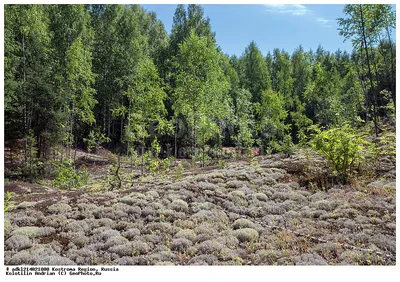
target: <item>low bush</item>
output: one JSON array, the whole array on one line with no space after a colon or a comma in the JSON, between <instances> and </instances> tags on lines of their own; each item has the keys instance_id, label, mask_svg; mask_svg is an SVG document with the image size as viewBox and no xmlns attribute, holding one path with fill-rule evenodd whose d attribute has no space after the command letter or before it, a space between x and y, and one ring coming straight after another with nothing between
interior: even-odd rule
<instances>
[{"instance_id":1,"label":"low bush","mask_svg":"<svg viewBox=\"0 0 400 282\"><path fill-rule=\"evenodd\" d=\"M4 196L4 213L5 213L11 208L14 206L11 200L14 194L13 192L6 192Z\"/></svg>"},{"instance_id":2,"label":"low bush","mask_svg":"<svg viewBox=\"0 0 400 282\"><path fill-rule=\"evenodd\" d=\"M86 168L83 168L81 172L76 170L72 160L68 160L63 163L59 163L55 172L56 176L51 183L52 183L52 186L62 189L74 188L78 188L83 186L87 184L89 179L89 174Z\"/></svg>"},{"instance_id":3,"label":"low bush","mask_svg":"<svg viewBox=\"0 0 400 282\"><path fill-rule=\"evenodd\" d=\"M238 229L233 231L233 235L241 242L254 242L257 240L258 240L259 235L257 231L251 228L244 228L242 229Z\"/></svg>"},{"instance_id":4,"label":"low bush","mask_svg":"<svg viewBox=\"0 0 400 282\"><path fill-rule=\"evenodd\" d=\"M325 157L329 161L332 171L337 177L340 183L347 183L350 176L354 174L356 169L361 165L364 158L362 153L367 147L372 145L363 139L364 136L356 131L350 124L346 124L340 127L337 127L322 131L318 126L313 125L309 129L314 132L311 135L312 139L308 142L311 146Z\"/></svg>"}]
</instances>

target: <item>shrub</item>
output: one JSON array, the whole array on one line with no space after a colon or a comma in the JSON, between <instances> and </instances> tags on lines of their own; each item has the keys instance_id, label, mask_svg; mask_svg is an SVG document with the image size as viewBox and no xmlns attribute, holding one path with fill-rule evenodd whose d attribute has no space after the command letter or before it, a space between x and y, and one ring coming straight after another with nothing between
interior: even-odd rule
<instances>
[{"instance_id":1,"label":"shrub","mask_svg":"<svg viewBox=\"0 0 400 282\"><path fill-rule=\"evenodd\" d=\"M38 256L35 263L37 265L75 265L77 264L68 258L57 255L51 255L49 256Z\"/></svg>"},{"instance_id":2,"label":"shrub","mask_svg":"<svg viewBox=\"0 0 400 282\"><path fill-rule=\"evenodd\" d=\"M37 236L47 236L55 233L56 232L55 228L51 227L46 227L46 226L44 227L40 227L37 233Z\"/></svg>"},{"instance_id":3,"label":"shrub","mask_svg":"<svg viewBox=\"0 0 400 282\"><path fill-rule=\"evenodd\" d=\"M180 251L180 252L184 251L189 247L193 245L191 240L184 238L175 238L177 239L173 239L171 243L171 249L173 250Z\"/></svg>"},{"instance_id":4,"label":"shrub","mask_svg":"<svg viewBox=\"0 0 400 282\"><path fill-rule=\"evenodd\" d=\"M106 249L108 249L115 246L119 245L123 245L129 242L128 239L125 238L121 236L112 236L105 242L104 247Z\"/></svg>"},{"instance_id":5,"label":"shrub","mask_svg":"<svg viewBox=\"0 0 400 282\"><path fill-rule=\"evenodd\" d=\"M255 230L251 228L244 228L242 229L238 229L233 231L233 235L241 242L253 242L257 240L259 236L258 232Z\"/></svg>"},{"instance_id":6,"label":"shrub","mask_svg":"<svg viewBox=\"0 0 400 282\"><path fill-rule=\"evenodd\" d=\"M57 166L55 179L52 182L52 186L62 189L73 188L78 188L83 186L87 184L89 178L89 174L86 168L83 169L83 171L77 171L74 166L72 159L70 159L63 163L59 163Z\"/></svg>"},{"instance_id":7,"label":"shrub","mask_svg":"<svg viewBox=\"0 0 400 282\"><path fill-rule=\"evenodd\" d=\"M116 262L113 264L118 265L137 265L138 263L138 258L134 257L126 256L123 257L119 258L118 259L114 261Z\"/></svg>"},{"instance_id":8,"label":"shrub","mask_svg":"<svg viewBox=\"0 0 400 282\"><path fill-rule=\"evenodd\" d=\"M239 241L235 236L231 235L224 235L226 236L221 236L216 239L216 241L229 248L236 249L239 243Z\"/></svg>"},{"instance_id":9,"label":"shrub","mask_svg":"<svg viewBox=\"0 0 400 282\"><path fill-rule=\"evenodd\" d=\"M5 193L4 198L4 213L5 213L11 208L14 206L12 202L11 203L11 199L14 194L13 192L9 192L9 191Z\"/></svg>"},{"instance_id":10,"label":"shrub","mask_svg":"<svg viewBox=\"0 0 400 282\"><path fill-rule=\"evenodd\" d=\"M319 255L315 253L312 254L306 253L304 254L303 254L294 258L296 266L297 265L327 265L327 263L324 258L323 258Z\"/></svg>"},{"instance_id":11,"label":"shrub","mask_svg":"<svg viewBox=\"0 0 400 282\"><path fill-rule=\"evenodd\" d=\"M197 236L195 232L191 229L183 229L181 230L175 234L175 237L178 238L185 238L193 242L196 242L197 238Z\"/></svg>"},{"instance_id":12,"label":"shrub","mask_svg":"<svg viewBox=\"0 0 400 282\"><path fill-rule=\"evenodd\" d=\"M208 240L201 242L197 247L200 253L211 253L218 252L225 246L219 242L215 240Z\"/></svg>"},{"instance_id":13,"label":"shrub","mask_svg":"<svg viewBox=\"0 0 400 282\"><path fill-rule=\"evenodd\" d=\"M99 237L99 239L104 241L108 240L108 239L113 237L120 236L120 232L116 230L112 229L107 229L100 233L98 237Z\"/></svg>"},{"instance_id":14,"label":"shrub","mask_svg":"<svg viewBox=\"0 0 400 282\"><path fill-rule=\"evenodd\" d=\"M48 207L48 211L51 213L62 214L68 212L72 210L71 206L67 205L69 204L61 203L57 203Z\"/></svg>"},{"instance_id":15,"label":"shrub","mask_svg":"<svg viewBox=\"0 0 400 282\"><path fill-rule=\"evenodd\" d=\"M29 248L32 246L32 242L29 238L28 236L22 235L16 235L11 237L5 241L5 250L13 250L18 251Z\"/></svg>"},{"instance_id":16,"label":"shrub","mask_svg":"<svg viewBox=\"0 0 400 282\"><path fill-rule=\"evenodd\" d=\"M162 170L163 175L164 174L166 174L170 169L172 162L174 159L173 157L169 157L164 159L160 162L160 166Z\"/></svg>"},{"instance_id":17,"label":"shrub","mask_svg":"<svg viewBox=\"0 0 400 282\"><path fill-rule=\"evenodd\" d=\"M254 228L254 222L253 224L250 220L242 218L236 219L232 226L235 229L250 228Z\"/></svg>"},{"instance_id":18,"label":"shrub","mask_svg":"<svg viewBox=\"0 0 400 282\"><path fill-rule=\"evenodd\" d=\"M27 202L26 201L19 203L16 207L15 205L15 209L26 209L34 206L38 203L36 202ZM6 197L5 198L6 200Z\"/></svg>"},{"instance_id":19,"label":"shrub","mask_svg":"<svg viewBox=\"0 0 400 282\"><path fill-rule=\"evenodd\" d=\"M184 169L183 165L179 163L177 167L174 170L174 172L176 180L179 180L183 178Z\"/></svg>"},{"instance_id":20,"label":"shrub","mask_svg":"<svg viewBox=\"0 0 400 282\"><path fill-rule=\"evenodd\" d=\"M90 229L89 225L84 221L80 220L81 221L75 221L71 222L66 226L66 230L73 232L82 232L84 233L89 231Z\"/></svg>"},{"instance_id":21,"label":"shrub","mask_svg":"<svg viewBox=\"0 0 400 282\"><path fill-rule=\"evenodd\" d=\"M86 236L85 236L84 232L80 231L79 232L67 233L70 240L70 242L74 243L77 247L81 248L87 244L89 243L89 238Z\"/></svg>"},{"instance_id":22,"label":"shrub","mask_svg":"<svg viewBox=\"0 0 400 282\"><path fill-rule=\"evenodd\" d=\"M99 148L100 144L104 143L109 142L112 140L106 136L102 133L101 132L99 128L96 128L96 130L91 130L89 133L88 138L83 138L83 140L86 144L87 142L87 149L90 153L94 152Z\"/></svg>"},{"instance_id":23,"label":"shrub","mask_svg":"<svg viewBox=\"0 0 400 282\"><path fill-rule=\"evenodd\" d=\"M140 255L148 253L150 250L150 246L146 242L138 240L139 241L134 241L131 243L132 251L131 255Z\"/></svg>"},{"instance_id":24,"label":"shrub","mask_svg":"<svg viewBox=\"0 0 400 282\"><path fill-rule=\"evenodd\" d=\"M176 199L178 200L174 200L171 204L171 208L176 211L180 211L187 212L189 209L188 204L184 201L180 199Z\"/></svg>"},{"instance_id":25,"label":"shrub","mask_svg":"<svg viewBox=\"0 0 400 282\"><path fill-rule=\"evenodd\" d=\"M147 229L154 232L158 231L162 233L170 234L174 234L176 231L176 227L172 226L170 223L166 222L152 222L148 224L146 229Z\"/></svg>"},{"instance_id":26,"label":"shrub","mask_svg":"<svg viewBox=\"0 0 400 282\"><path fill-rule=\"evenodd\" d=\"M218 264L218 259L216 256L209 254L204 254L192 258L189 262L188 264L191 265L214 265Z\"/></svg>"},{"instance_id":27,"label":"shrub","mask_svg":"<svg viewBox=\"0 0 400 282\"><path fill-rule=\"evenodd\" d=\"M345 126L333 128L323 131L314 125L309 128L315 132L311 134L312 138L309 143L312 147L322 154L330 163L332 171L337 175L339 182L346 183L349 177L353 174L356 167L362 162L363 158L361 153L368 143L362 139L363 136L355 131L349 124L343 125Z\"/></svg>"},{"instance_id":28,"label":"shrub","mask_svg":"<svg viewBox=\"0 0 400 282\"><path fill-rule=\"evenodd\" d=\"M139 234L141 233L139 229L137 228L131 228L129 229L125 232L122 233L122 237L123 236L131 240L132 239L141 235Z\"/></svg>"},{"instance_id":29,"label":"shrub","mask_svg":"<svg viewBox=\"0 0 400 282\"><path fill-rule=\"evenodd\" d=\"M34 224L38 221L37 220L35 217L22 215L22 216L15 217L13 220L13 224L15 224L19 226L25 226L36 225Z\"/></svg>"},{"instance_id":30,"label":"shrub","mask_svg":"<svg viewBox=\"0 0 400 282\"><path fill-rule=\"evenodd\" d=\"M256 257L255 262L257 264L264 264L271 265L275 263L276 263L279 254L278 254L276 250L260 250L256 252L255 257Z\"/></svg>"},{"instance_id":31,"label":"shrub","mask_svg":"<svg viewBox=\"0 0 400 282\"><path fill-rule=\"evenodd\" d=\"M36 261L34 256L33 256L27 251L21 251L12 256L12 257L9 261L5 261L5 264L10 265L34 265Z\"/></svg>"},{"instance_id":32,"label":"shrub","mask_svg":"<svg viewBox=\"0 0 400 282\"><path fill-rule=\"evenodd\" d=\"M28 237L31 238L37 237L39 233L39 229L41 228L34 226L24 226L26 227L21 227L14 230L11 234L12 235L23 235Z\"/></svg>"}]
</instances>

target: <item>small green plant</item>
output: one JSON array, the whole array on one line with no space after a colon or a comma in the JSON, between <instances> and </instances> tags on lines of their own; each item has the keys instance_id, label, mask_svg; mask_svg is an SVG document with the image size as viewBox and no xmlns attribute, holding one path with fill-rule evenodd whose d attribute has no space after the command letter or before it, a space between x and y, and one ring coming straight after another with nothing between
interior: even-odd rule
<instances>
[{"instance_id":1,"label":"small green plant","mask_svg":"<svg viewBox=\"0 0 400 282\"><path fill-rule=\"evenodd\" d=\"M130 162L130 166L133 167L135 167L141 163L141 160L137 152L133 146L130 146L128 152L128 156L126 157L126 161Z\"/></svg>"},{"instance_id":2,"label":"small green plant","mask_svg":"<svg viewBox=\"0 0 400 282\"><path fill-rule=\"evenodd\" d=\"M259 163L257 157L253 157L253 159L252 157L249 163L250 167L254 168L258 168L259 167Z\"/></svg>"},{"instance_id":3,"label":"small green plant","mask_svg":"<svg viewBox=\"0 0 400 282\"><path fill-rule=\"evenodd\" d=\"M217 161L217 165L222 169L226 168L227 166L227 162L224 160L221 159Z\"/></svg>"},{"instance_id":4,"label":"small green plant","mask_svg":"<svg viewBox=\"0 0 400 282\"><path fill-rule=\"evenodd\" d=\"M90 153L94 152L99 148L100 144L111 141L111 139L106 136L102 133L101 133L100 129L95 129L97 130L91 130L88 136L88 138L85 138L83 139L86 144L87 144L87 149Z\"/></svg>"},{"instance_id":5,"label":"small green plant","mask_svg":"<svg viewBox=\"0 0 400 282\"><path fill-rule=\"evenodd\" d=\"M168 173L168 172L170 169L170 167L174 159L173 157L169 157L164 159L160 162L161 170L162 168L162 173L164 174Z\"/></svg>"},{"instance_id":6,"label":"small green plant","mask_svg":"<svg viewBox=\"0 0 400 282\"><path fill-rule=\"evenodd\" d=\"M312 147L324 156L329 162L333 173L337 175L339 182L346 183L351 175L354 173L356 167L360 165L364 158L361 152L367 147L368 142L364 141L362 135L356 132L349 124L343 125L345 126L333 128L323 131L319 127L314 125L309 128L315 132L311 134L312 138L309 143Z\"/></svg>"},{"instance_id":7,"label":"small green plant","mask_svg":"<svg viewBox=\"0 0 400 282\"><path fill-rule=\"evenodd\" d=\"M210 161L211 159L211 158L207 152L210 150L209 146L205 145L204 147L200 149L196 149L196 154L193 158L193 162L195 163L200 162L202 167L204 167L206 163Z\"/></svg>"},{"instance_id":8,"label":"small green plant","mask_svg":"<svg viewBox=\"0 0 400 282\"><path fill-rule=\"evenodd\" d=\"M89 179L89 174L86 168L87 167L83 167L82 171L77 171L71 158L63 163L58 163L56 170L56 176L51 183L52 183L52 186L62 189L73 188L78 188L83 186L87 184Z\"/></svg>"},{"instance_id":9,"label":"small green plant","mask_svg":"<svg viewBox=\"0 0 400 282\"><path fill-rule=\"evenodd\" d=\"M9 209L13 207L14 205L11 200L14 195L14 193L9 191L5 193L4 198L4 213L6 213Z\"/></svg>"},{"instance_id":10,"label":"small green plant","mask_svg":"<svg viewBox=\"0 0 400 282\"><path fill-rule=\"evenodd\" d=\"M28 136L27 135L26 140L25 161L26 159L25 167L22 168L22 172L28 176L29 178L34 179L38 177L42 174L43 168L43 162L41 162L38 156L38 147L36 139L32 129L31 131L30 129Z\"/></svg>"},{"instance_id":11,"label":"small green plant","mask_svg":"<svg viewBox=\"0 0 400 282\"><path fill-rule=\"evenodd\" d=\"M151 144L151 149L154 157L157 158L158 158L159 155L161 151L161 146L160 146L158 141L156 137Z\"/></svg>"},{"instance_id":12,"label":"small green plant","mask_svg":"<svg viewBox=\"0 0 400 282\"><path fill-rule=\"evenodd\" d=\"M282 140L271 140L269 144L266 149L267 154L276 153L282 153L289 157L291 155L292 155L295 150L295 146L290 135L286 134L283 138Z\"/></svg>"},{"instance_id":13,"label":"small green plant","mask_svg":"<svg viewBox=\"0 0 400 282\"><path fill-rule=\"evenodd\" d=\"M183 165L179 163L177 167L174 170L176 180L179 180L183 178L184 169Z\"/></svg>"},{"instance_id":14,"label":"small green plant","mask_svg":"<svg viewBox=\"0 0 400 282\"><path fill-rule=\"evenodd\" d=\"M287 156L289 156L293 154L295 150L295 146L290 135L288 134L287 133L284 137L283 141L281 143L281 152L283 153Z\"/></svg>"},{"instance_id":15,"label":"small green plant","mask_svg":"<svg viewBox=\"0 0 400 282\"><path fill-rule=\"evenodd\" d=\"M160 163L158 159L152 158L149 153L146 152L144 156L145 159L147 164L147 168L154 177L158 172L160 167Z\"/></svg>"},{"instance_id":16,"label":"small green plant","mask_svg":"<svg viewBox=\"0 0 400 282\"><path fill-rule=\"evenodd\" d=\"M122 183L120 175L120 164L121 164L120 160L120 156L118 154L118 157L116 161L114 161L110 169L108 180L110 187L110 191L113 191L116 187L117 189L121 188Z\"/></svg>"}]
</instances>

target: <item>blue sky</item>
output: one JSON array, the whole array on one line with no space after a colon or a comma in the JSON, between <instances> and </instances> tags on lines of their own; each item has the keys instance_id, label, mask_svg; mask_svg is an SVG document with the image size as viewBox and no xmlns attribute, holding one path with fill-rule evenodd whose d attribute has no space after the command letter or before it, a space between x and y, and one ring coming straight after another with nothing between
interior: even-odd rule
<instances>
[{"instance_id":1,"label":"blue sky","mask_svg":"<svg viewBox=\"0 0 400 282\"><path fill-rule=\"evenodd\" d=\"M205 16L210 18L212 29L216 34L217 44L221 46L224 53L240 56L253 39L264 55L276 48L283 49L291 54L300 44L307 52L310 48L316 50L319 44L326 50L333 52L339 49L351 52L352 48L350 41L343 42L343 38L339 34L336 18L343 17L343 5L330 5L270 4L260 5L249 5L239 4L235 5L223 4L208 4L202 5ZM174 12L176 8L176 4L150 5L152 4L141 5L147 10L156 12L159 19L163 22L168 33L171 31Z\"/></svg>"}]
</instances>

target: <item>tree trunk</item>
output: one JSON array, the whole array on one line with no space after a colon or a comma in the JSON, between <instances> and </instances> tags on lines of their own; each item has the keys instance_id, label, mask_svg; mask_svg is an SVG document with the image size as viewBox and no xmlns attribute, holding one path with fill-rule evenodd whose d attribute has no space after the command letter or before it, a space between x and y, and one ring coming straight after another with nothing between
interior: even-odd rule
<instances>
[{"instance_id":1,"label":"tree trunk","mask_svg":"<svg viewBox=\"0 0 400 282\"><path fill-rule=\"evenodd\" d=\"M194 114L193 127L193 149L192 147L193 153L193 159L195 159L196 155L196 138L197 140L196 131L196 122L197 114L195 110Z\"/></svg>"},{"instance_id":2,"label":"tree trunk","mask_svg":"<svg viewBox=\"0 0 400 282\"><path fill-rule=\"evenodd\" d=\"M396 76L394 68L395 53L394 55L393 51L393 46L390 35L389 29L387 26L386 28L391 54L391 73L392 91L392 97L394 104L395 109L396 107Z\"/></svg>"},{"instance_id":3,"label":"tree trunk","mask_svg":"<svg viewBox=\"0 0 400 282\"><path fill-rule=\"evenodd\" d=\"M107 113L107 137L110 138L111 134L111 123L110 110L108 106Z\"/></svg>"},{"instance_id":4,"label":"tree trunk","mask_svg":"<svg viewBox=\"0 0 400 282\"><path fill-rule=\"evenodd\" d=\"M130 133L130 122L131 124L130 114L128 114L128 137L127 146L127 150L126 154L128 158L129 153L130 141L129 137ZM122 132L122 125L121 128L121 144L122 142L122 135L123 137ZM130 105L129 106L130 108ZM122 121L121 122L122 124Z\"/></svg>"},{"instance_id":5,"label":"tree trunk","mask_svg":"<svg viewBox=\"0 0 400 282\"><path fill-rule=\"evenodd\" d=\"M203 135L202 138L203 136L202 140L203 138L202 151L202 167L206 166L205 165L205 155L204 157L205 151L205 147L204 149L205 145L204 133L203 131Z\"/></svg>"},{"instance_id":6,"label":"tree trunk","mask_svg":"<svg viewBox=\"0 0 400 282\"><path fill-rule=\"evenodd\" d=\"M24 149L24 155L25 165L28 166L28 146L27 142L28 132L29 131L27 119L28 119L27 114L27 105L25 89L25 83L26 79L25 66L26 59L25 58L25 37L23 33L22 40L22 44L23 64L23 81L22 88L23 96L25 96L24 103L23 117L24 121L24 131L25 136Z\"/></svg>"},{"instance_id":7,"label":"tree trunk","mask_svg":"<svg viewBox=\"0 0 400 282\"><path fill-rule=\"evenodd\" d=\"M107 134L106 129L106 117L107 113L106 108L106 104L104 101L103 108L103 133L106 134ZM107 137L109 137L108 135Z\"/></svg>"},{"instance_id":8,"label":"tree trunk","mask_svg":"<svg viewBox=\"0 0 400 282\"><path fill-rule=\"evenodd\" d=\"M141 171L141 175L144 175L144 123L142 120L142 139L141 154L142 162Z\"/></svg>"},{"instance_id":9,"label":"tree trunk","mask_svg":"<svg viewBox=\"0 0 400 282\"><path fill-rule=\"evenodd\" d=\"M175 153L174 151L175 158L175 162L177 159L177 154L178 150L177 145L177 138L178 124L177 117L175 120L175 130L174 143L174 147Z\"/></svg>"},{"instance_id":10,"label":"tree trunk","mask_svg":"<svg viewBox=\"0 0 400 282\"><path fill-rule=\"evenodd\" d=\"M371 68L369 56L368 49L365 32L365 26L363 14L362 4L359 4L361 20L362 36L366 53L366 55L368 70L370 84L374 105L373 106L374 117L373 117L375 132L376 138L378 135L377 121L376 102L376 97L375 88L373 84L373 82Z\"/></svg>"}]
</instances>

